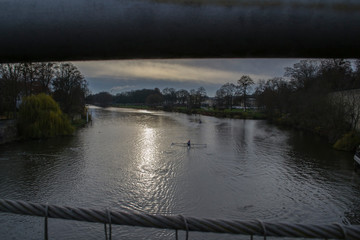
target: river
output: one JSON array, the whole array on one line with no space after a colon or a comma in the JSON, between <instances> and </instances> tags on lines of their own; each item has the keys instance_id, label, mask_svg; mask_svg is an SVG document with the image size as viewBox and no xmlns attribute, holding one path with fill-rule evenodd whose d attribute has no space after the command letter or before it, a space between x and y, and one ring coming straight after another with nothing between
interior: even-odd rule
<instances>
[{"instance_id":1,"label":"river","mask_svg":"<svg viewBox=\"0 0 360 240\"><path fill-rule=\"evenodd\" d=\"M260 219L264 221L313 224L344 223L360 224L360 174L354 173L352 154L332 150L324 139L302 132L279 128L262 120L219 119L205 116L142 110L92 107L93 123L75 132L74 136L11 143L0 146L0 198L79 207L142 212L154 214L177 215L235 220L247 220ZM44 218L0 213L0 239L43 239ZM102 224L53 219L49 219L49 239L104 239L104 228ZM113 226L113 239L175 239L174 231L122 226ZM248 237L190 232L190 239L249 239ZM206 147L184 147L171 144L175 142L186 142L190 139L192 143L206 144Z\"/></svg>"}]
</instances>

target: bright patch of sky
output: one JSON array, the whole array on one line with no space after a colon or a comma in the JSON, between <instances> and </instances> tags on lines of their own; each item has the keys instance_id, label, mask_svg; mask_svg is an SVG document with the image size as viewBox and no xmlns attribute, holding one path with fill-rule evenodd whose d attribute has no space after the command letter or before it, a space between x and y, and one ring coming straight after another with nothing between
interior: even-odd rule
<instances>
[{"instance_id":1,"label":"bright patch of sky","mask_svg":"<svg viewBox=\"0 0 360 240\"><path fill-rule=\"evenodd\" d=\"M177 90L184 89L188 90L203 87L206 89L208 96L214 96L216 91L224 84L229 82L235 84L240 77L244 75L249 75L256 83L261 79L266 80L275 77L279 77L283 76L285 67L291 67L295 63L300 61L300 59L176 59L172 60L123 60L99 61L73 62L85 76L89 84L89 88L92 93L96 93L104 91L114 94L127 91L146 88L151 89L158 88L162 90L165 88L174 88Z\"/></svg>"}]
</instances>

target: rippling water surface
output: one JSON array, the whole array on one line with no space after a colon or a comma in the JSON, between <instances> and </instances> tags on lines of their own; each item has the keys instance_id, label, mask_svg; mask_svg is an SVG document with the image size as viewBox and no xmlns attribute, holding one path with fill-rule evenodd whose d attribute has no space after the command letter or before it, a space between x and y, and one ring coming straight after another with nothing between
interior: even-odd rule
<instances>
[{"instance_id":1,"label":"rippling water surface","mask_svg":"<svg viewBox=\"0 0 360 240\"><path fill-rule=\"evenodd\" d=\"M281 129L264 121L252 120L219 119L210 117L138 110L109 108L92 108L94 122L77 132L75 136L38 141L28 141L0 146L0 198L22 200L68 206L143 212L147 213L241 220L261 219L265 221L320 224L333 223L347 223L360 224L360 175L353 172L352 154L331 150L324 140L304 133ZM43 237L43 218L0 213L0 239L38 239ZM103 225L70 221L49 219L49 234L51 239L95 239L104 238ZM113 226L113 237L129 239L174 239L174 231L118 226ZM188 138L194 143L206 144L206 147L189 148L171 144L175 142L187 142ZM219 239L219 234L189 233L196 239ZM224 239L239 239L239 236L221 235Z\"/></svg>"}]
</instances>

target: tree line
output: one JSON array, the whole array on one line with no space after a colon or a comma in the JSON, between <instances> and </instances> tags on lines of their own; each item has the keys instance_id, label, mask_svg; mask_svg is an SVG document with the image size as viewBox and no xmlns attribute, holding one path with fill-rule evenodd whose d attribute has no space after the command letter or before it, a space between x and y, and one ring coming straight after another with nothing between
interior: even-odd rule
<instances>
[{"instance_id":1,"label":"tree line","mask_svg":"<svg viewBox=\"0 0 360 240\"><path fill-rule=\"evenodd\" d=\"M192 89L188 91L184 89L176 90L173 88L164 88L161 92L159 88L151 89L134 90L126 92L119 93L115 95L115 96L107 92L101 92L93 95L89 95L86 99L87 103L102 106L108 106L114 104L127 104L157 106L161 105L167 107L176 106L186 106L189 108L199 108L204 100L208 98L206 91L204 87L200 87L197 89Z\"/></svg>"},{"instance_id":2,"label":"tree line","mask_svg":"<svg viewBox=\"0 0 360 240\"><path fill-rule=\"evenodd\" d=\"M12 63L0 64L0 116L5 116L8 118L15 118L20 103L24 97L35 95L42 93L52 96L55 101L59 104L62 111L72 118L75 115L80 114L84 111L85 103L85 98L88 94L88 84L81 72L72 63L54 63L48 62L30 63Z\"/></svg>"},{"instance_id":3,"label":"tree line","mask_svg":"<svg viewBox=\"0 0 360 240\"><path fill-rule=\"evenodd\" d=\"M219 108L227 108L231 110L232 109L234 105L239 105L242 103L245 110L246 112L247 106L247 98L249 94L249 90L251 90L251 86L255 84L252 78L246 75L244 75L237 81L237 85L229 82L221 86L219 90L216 91L216 106Z\"/></svg>"},{"instance_id":4,"label":"tree line","mask_svg":"<svg viewBox=\"0 0 360 240\"><path fill-rule=\"evenodd\" d=\"M159 88L151 89L134 90L116 94L115 96L107 92L101 92L96 94L90 95L86 98L87 103L102 106L109 106L113 104L138 104L143 105L171 107L174 106L185 106L189 109L200 108L208 98L207 93L204 87L200 87L196 89L187 90L183 89L177 90L173 88L164 88L161 92ZM249 91L254 82L250 77L245 75L238 80L238 85L227 83L222 86L216 93L212 107L221 109L228 108L232 109L234 105L243 104L246 111L247 102L246 100L249 94Z\"/></svg>"},{"instance_id":5,"label":"tree line","mask_svg":"<svg viewBox=\"0 0 360 240\"><path fill-rule=\"evenodd\" d=\"M320 59L318 60L302 60L290 67L285 68L285 72L283 77L277 77L267 80L261 80L258 85L255 91L258 106L262 108L266 112L269 119L296 127L302 129L307 129L328 137L330 142L333 143L349 131L355 131L360 115L359 102L360 104L360 96L355 95L350 99L350 93L344 93L345 90L355 89L360 88L360 60L352 61L341 59ZM346 99L339 95L347 95Z\"/></svg>"}]
</instances>

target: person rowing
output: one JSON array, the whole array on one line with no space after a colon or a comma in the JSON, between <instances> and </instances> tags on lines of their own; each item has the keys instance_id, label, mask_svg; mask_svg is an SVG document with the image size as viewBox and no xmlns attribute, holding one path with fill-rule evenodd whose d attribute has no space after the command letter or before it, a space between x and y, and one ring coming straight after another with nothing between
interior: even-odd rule
<instances>
[{"instance_id":1,"label":"person rowing","mask_svg":"<svg viewBox=\"0 0 360 240\"><path fill-rule=\"evenodd\" d=\"M183 143L179 142L171 143L172 146L179 146L186 147L191 148L189 147L194 148L192 147L197 148L206 148L207 146L207 144L191 143L191 140L186 141L188 142L181 142Z\"/></svg>"}]
</instances>

